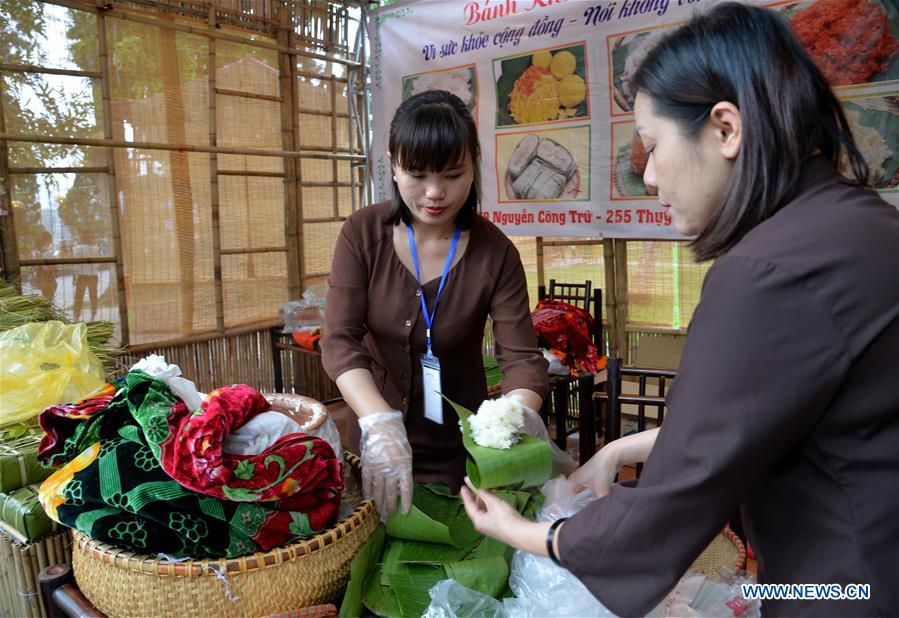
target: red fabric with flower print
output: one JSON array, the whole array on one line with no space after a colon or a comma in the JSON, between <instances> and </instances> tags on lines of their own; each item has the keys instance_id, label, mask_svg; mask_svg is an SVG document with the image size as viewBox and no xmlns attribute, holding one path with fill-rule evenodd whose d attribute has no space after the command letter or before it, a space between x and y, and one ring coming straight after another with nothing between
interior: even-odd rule
<instances>
[{"instance_id":1,"label":"red fabric with flower print","mask_svg":"<svg viewBox=\"0 0 899 618\"><path fill-rule=\"evenodd\" d=\"M570 368L572 375L577 375L578 371L595 373L605 367L605 357L599 355L591 337L594 325L594 319L587 311L565 302L549 299L542 299L531 315L536 335L540 344L561 352L563 356L559 361L565 366Z\"/></svg>"},{"instance_id":2,"label":"red fabric with flower print","mask_svg":"<svg viewBox=\"0 0 899 618\"><path fill-rule=\"evenodd\" d=\"M226 436L256 415L269 409L269 403L258 391L247 385L234 385L214 390L198 411L191 413L182 401L174 405L168 417L169 437L160 443L160 461L165 472L183 486L196 492L228 500L248 502L279 501L269 507L286 511L301 511L307 514L314 529L322 529L336 512L343 488L342 465L327 442L315 436L299 433L284 436L258 455L237 455L223 452L223 443Z\"/></svg>"}]
</instances>

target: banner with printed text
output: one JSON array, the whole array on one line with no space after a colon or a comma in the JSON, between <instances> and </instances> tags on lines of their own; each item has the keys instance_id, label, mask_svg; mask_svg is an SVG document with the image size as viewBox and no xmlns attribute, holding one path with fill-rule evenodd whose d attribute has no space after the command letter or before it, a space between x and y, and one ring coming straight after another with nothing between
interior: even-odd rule
<instances>
[{"instance_id":1,"label":"banner with printed text","mask_svg":"<svg viewBox=\"0 0 899 618\"><path fill-rule=\"evenodd\" d=\"M391 173L386 151L389 123L400 102L424 90L443 89L458 95L471 109L478 126L482 150L482 214L510 235L678 239L671 217L647 191L642 178L647 156L634 130L632 74L659 37L718 0L407 0L373 10L370 17L373 129L372 172L377 200L391 195ZM899 8L894 0L803 0L788 2L752 2L780 11L835 87L859 145L871 168L873 185L891 204L899 205Z\"/></svg>"}]
</instances>

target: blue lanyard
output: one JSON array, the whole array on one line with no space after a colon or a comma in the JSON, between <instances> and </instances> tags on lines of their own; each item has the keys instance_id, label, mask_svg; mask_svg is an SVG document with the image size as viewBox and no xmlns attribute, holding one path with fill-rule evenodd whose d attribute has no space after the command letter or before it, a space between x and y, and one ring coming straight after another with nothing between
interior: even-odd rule
<instances>
[{"instance_id":1,"label":"blue lanyard","mask_svg":"<svg viewBox=\"0 0 899 618\"><path fill-rule=\"evenodd\" d=\"M419 284L421 305L426 324L426 331L427 349L428 355L432 355L431 344L431 330L433 323L434 316L428 312L425 296L421 281L420 268L419 261L414 240L414 233L411 225L407 225L406 227L409 240L409 244ZM461 229L457 227L455 231L449 252L440 281L434 306L434 314L436 314L437 306L440 297L445 284L446 276L452 264L454 255L461 233Z\"/></svg>"}]
</instances>

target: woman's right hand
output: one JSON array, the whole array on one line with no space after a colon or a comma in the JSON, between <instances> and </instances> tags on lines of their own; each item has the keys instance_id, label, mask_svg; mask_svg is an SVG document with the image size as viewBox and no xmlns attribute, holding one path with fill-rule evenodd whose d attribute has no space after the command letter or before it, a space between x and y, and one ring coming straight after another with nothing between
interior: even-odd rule
<instances>
[{"instance_id":1,"label":"woman's right hand","mask_svg":"<svg viewBox=\"0 0 899 618\"><path fill-rule=\"evenodd\" d=\"M360 447L362 468L363 491L366 497L373 500L382 520L386 522L387 518L396 508L398 496L400 498L403 513L408 513L411 507L413 494L412 453L404 425L402 412L392 410L365 415L359 418L361 433Z\"/></svg>"},{"instance_id":2,"label":"woman's right hand","mask_svg":"<svg viewBox=\"0 0 899 618\"><path fill-rule=\"evenodd\" d=\"M573 491L578 492L588 488L593 490L599 498L609 493L620 466L646 461L658 436L659 428L632 434L611 442L598 451L591 459L572 474L569 478L569 483Z\"/></svg>"},{"instance_id":3,"label":"woman's right hand","mask_svg":"<svg viewBox=\"0 0 899 618\"><path fill-rule=\"evenodd\" d=\"M594 490L598 498L608 494L615 480L619 467L618 452L614 441L602 448L587 462L572 473L569 478L571 489L576 493L588 489Z\"/></svg>"}]
</instances>

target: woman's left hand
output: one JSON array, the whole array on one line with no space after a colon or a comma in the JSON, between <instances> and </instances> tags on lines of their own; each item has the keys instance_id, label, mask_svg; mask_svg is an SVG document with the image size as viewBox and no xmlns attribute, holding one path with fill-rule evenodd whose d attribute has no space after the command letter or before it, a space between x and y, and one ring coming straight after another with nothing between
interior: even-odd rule
<instances>
[{"instance_id":1,"label":"woman's left hand","mask_svg":"<svg viewBox=\"0 0 899 618\"><path fill-rule=\"evenodd\" d=\"M532 522L523 517L510 505L500 498L485 490L477 490L472 487L467 476L465 480L468 487L461 487L461 496L466 511L476 530L481 533L501 541L513 547L541 556L546 556L545 537L550 522Z\"/></svg>"}]
</instances>

